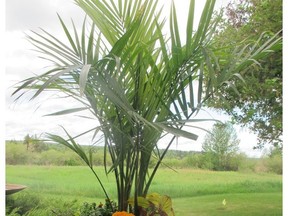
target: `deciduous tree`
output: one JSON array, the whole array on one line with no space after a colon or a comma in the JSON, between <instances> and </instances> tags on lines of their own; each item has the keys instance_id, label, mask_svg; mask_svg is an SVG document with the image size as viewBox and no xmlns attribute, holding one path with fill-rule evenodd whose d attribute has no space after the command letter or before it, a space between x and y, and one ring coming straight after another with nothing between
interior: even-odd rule
<instances>
[{"instance_id":1,"label":"deciduous tree","mask_svg":"<svg viewBox=\"0 0 288 216\"><path fill-rule=\"evenodd\" d=\"M237 132L236 131L231 123L226 123L224 124L220 123L216 123L213 127L211 133L207 133L205 137L204 141L202 145L202 149L207 159L211 160L214 170L233 170L237 169L237 164L233 164L234 160L236 160L240 141L237 136Z\"/></svg>"},{"instance_id":2,"label":"deciduous tree","mask_svg":"<svg viewBox=\"0 0 288 216\"><path fill-rule=\"evenodd\" d=\"M238 80L234 83L234 89L228 88L216 97L208 99L207 105L223 111L232 116L235 122L244 126L247 126L258 135L258 145L254 147L262 148L266 142L275 145L282 145L282 51L282 45L280 49L268 57L255 61L256 64L246 69L241 71L240 75L244 78L245 82ZM223 48L223 52L232 52L236 43L247 43L247 49L243 50L248 56L253 45L248 45L252 41L257 41L257 46L262 46L272 35L277 34L280 38L282 35L282 0L239 0L229 3L224 10L225 15L219 25L219 31L217 35L214 39L215 45ZM263 38L258 40L261 33Z\"/></svg>"}]
</instances>

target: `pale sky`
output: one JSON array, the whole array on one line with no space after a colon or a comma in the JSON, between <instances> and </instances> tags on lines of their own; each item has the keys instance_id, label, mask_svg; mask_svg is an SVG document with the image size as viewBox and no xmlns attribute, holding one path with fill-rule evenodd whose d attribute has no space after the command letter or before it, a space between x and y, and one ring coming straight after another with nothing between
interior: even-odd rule
<instances>
[{"instance_id":1,"label":"pale sky","mask_svg":"<svg viewBox=\"0 0 288 216\"><path fill-rule=\"evenodd\" d=\"M72 135L76 135L97 125L96 121L89 120L70 115L58 117L42 117L46 114L78 106L72 101L55 100L51 95L46 94L33 101L29 101L29 98L24 98L14 104L11 95L13 89L11 86L24 79L33 75L33 73L39 73L48 63L36 57L36 53L30 49L34 49L24 37L31 30L39 31L39 27L43 28L59 38L63 38L62 30L56 14L57 11L63 19L69 24L71 17L80 27L83 20L83 13L80 8L73 3L73 0L6 0L6 15L5 50L6 64L5 68L6 72L5 83L6 92L5 97L6 104L5 113L6 131L5 140L11 139L20 140L27 134L33 135L37 134L38 136L47 132L52 133L63 134L59 125L64 126ZM250 156L260 156L262 152L252 150L257 143L257 139L255 135L250 133L246 128L236 127L240 141L240 150ZM177 145L172 146L172 149L185 150L195 150L200 151L205 134L203 131L192 131L199 135L198 141L192 141L180 138ZM227 116L218 114L209 110L205 110L196 118L213 118L224 121L230 118ZM181 0L182 4L177 4L180 1L175 1L179 12L179 20L183 19L186 23L186 17L181 17L181 14L187 14L188 6L188 0ZM214 122L199 124L206 129L211 129ZM89 138L79 140L80 144L89 144ZM204 1L195 1L200 6L196 11L201 11ZM217 5L225 4L228 1L220 0ZM185 32L185 25L179 28ZM161 147L165 143L160 143Z\"/></svg>"}]
</instances>

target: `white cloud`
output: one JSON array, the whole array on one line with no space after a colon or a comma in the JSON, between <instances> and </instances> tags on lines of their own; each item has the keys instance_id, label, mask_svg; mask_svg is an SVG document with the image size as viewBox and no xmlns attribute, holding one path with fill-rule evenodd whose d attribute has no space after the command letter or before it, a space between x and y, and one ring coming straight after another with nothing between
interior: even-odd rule
<instances>
[{"instance_id":1,"label":"white cloud","mask_svg":"<svg viewBox=\"0 0 288 216\"><path fill-rule=\"evenodd\" d=\"M78 20L82 21L81 17L85 15L78 6L74 4L74 1L70 0L20 0L10 0L6 2L6 29L9 31L16 30L21 31L34 30L40 27L45 27L45 29L52 30L58 29L60 25L58 19L56 12L59 13L61 17L66 17L65 19L70 20L70 17L74 17L76 24Z\"/></svg>"},{"instance_id":2,"label":"white cloud","mask_svg":"<svg viewBox=\"0 0 288 216\"><path fill-rule=\"evenodd\" d=\"M60 125L64 127L70 133L74 136L99 125L97 121L88 119L81 118L75 115L51 116L44 116L65 109L79 107L80 105L73 100L65 99L57 99L39 101L39 99L36 99L28 103L18 104L12 104L6 108L6 139L11 139L20 140L24 138L24 136L28 134L33 135L44 135L45 133L49 133L61 135L65 135L65 134ZM93 117L89 112L76 113L79 115L83 115ZM83 139L79 141L86 145L91 140ZM46 100L48 97L46 94ZM38 107L41 105L40 109Z\"/></svg>"}]
</instances>

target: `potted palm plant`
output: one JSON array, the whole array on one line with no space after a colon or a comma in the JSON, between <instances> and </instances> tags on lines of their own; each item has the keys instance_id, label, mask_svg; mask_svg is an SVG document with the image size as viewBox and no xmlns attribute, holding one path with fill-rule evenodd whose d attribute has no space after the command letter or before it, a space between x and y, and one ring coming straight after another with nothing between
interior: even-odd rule
<instances>
[{"instance_id":1,"label":"potted palm plant","mask_svg":"<svg viewBox=\"0 0 288 216\"><path fill-rule=\"evenodd\" d=\"M59 16L60 22L67 37L67 44L46 31L34 32L28 35L28 39L40 51L42 56L54 64L44 73L24 80L14 93L30 90L34 91L33 98L40 96L43 91L52 89L63 93L81 103L81 107L63 110L52 114L56 115L72 113L85 110L93 115L100 125L92 130L96 133L100 130L103 134L103 142L105 149L105 159L111 157L113 164L110 168L105 166L106 171L114 173L117 187L118 211L129 211L129 198L134 197L132 209L135 215L140 215L138 197L146 197L154 177L167 151L179 135L194 140L198 137L190 130L184 130L183 126L193 122L206 120L194 118L207 98L220 91L223 86L233 88L233 82L237 79L241 79L239 72L254 64L257 60L278 47L280 39L272 38L262 46L247 46L243 48L236 47L233 55L213 49L213 35L217 26L217 18L212 23L212 17L215 0L206 1L198 26L194 26L195 10L195 1L191 0L186 25L185 40L181 40L175 6L172 1L169 21L162 16L163 11L159 6L157 0L102 0L75 0L76 4L84 10L91 24L84 20L81 32L77 31L73 23L70 29ZM49 139L67 146L77 153L86 163L99 181L108 200L109 196L101 182L93 166L92 160L93 154L85 152L70 133L64 129L68 137L63 137L53 134L48 134ZM157 144L165 132L173 135L172 140L168 142L164 151L158 151ZM149 163L152 158L158 161L150 171ZM165 35L163 29L168 24L169 33ZM246 47L250 49L249 54L242 52Z\"/></svg>"}]
</instances>

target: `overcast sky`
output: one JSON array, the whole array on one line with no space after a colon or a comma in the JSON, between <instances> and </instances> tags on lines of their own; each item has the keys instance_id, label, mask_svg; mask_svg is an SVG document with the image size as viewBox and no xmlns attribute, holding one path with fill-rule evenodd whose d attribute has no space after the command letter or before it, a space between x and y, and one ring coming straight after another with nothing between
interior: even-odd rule
<instances>
[{"instance_id":1,"label":"overcast sky","mask_svg":"<svg viewBox=\"0 0 288 216\"><path fill-rule=\"evenodd\" d=\"M32 135L37 134L38 136L47 132L52 133L63 134L59 125L64 126L71 134L76 135L84 131L97 125L96 121L89 120L70 115L58 117L42 117L46 114L73 107L77 107L76 103L72 101L56 100L54 95L46 94L33 101L29 101L29 97L24 98L14 104L11 94L16 83L41 71L47 64L47 62L40 60L32 50L33 48L25 38L25 34L29 34L30 30L39 31L39 27L43 28L57 37L62 38L63 34L56 13L59 13L64 20L69 24L71 17L76 24L80 26L83 20L84 15L80 8L73 3L73 0L6 0L6 24L5 41L6 49L5 53L6 61L6 76L5 80L6 96L6 111L5 115L6 129L6 139L13 139L17 140L22 139L28 134ZM245 128L236 127L240 141L240 150L251 156L260 156L260 152L251 150L257 143L256 136L252 134ZM171 148L182 150L201 150L201 146L205 135L204 131L195 131L199 136L198 142L183 139L179 139L178 145L175 145ZM213 118L225 121L230 118L224 115L220 115L212 111L204 110L198 118ZM179 20L186 20L186 17L180 17L181 15L186 13L188 6L188 0L181 0L181 5L176 1L176 7L182 13L179 13ZM199 124L206 129L211 129L213 122ZM89 140L87 137L80 140L81 144L89 144ZM227 2L219 0L218 6ZM201 6L200 4L196 11L201 11ZM203 1L195 1L199 3L203 5ZM185 31L185 26L182 26L183 32ZM160 146L165 144L163 142Z\"/></svg>"}]
</instances>

